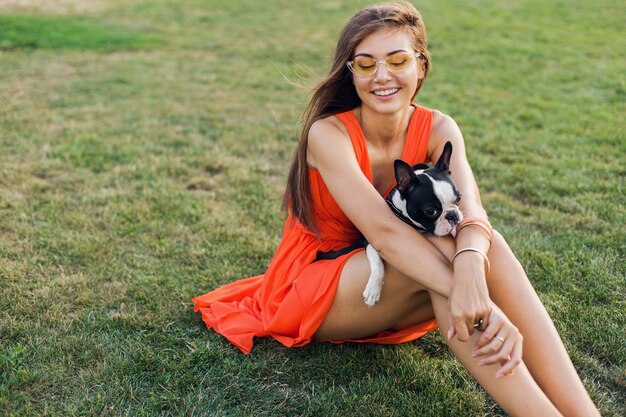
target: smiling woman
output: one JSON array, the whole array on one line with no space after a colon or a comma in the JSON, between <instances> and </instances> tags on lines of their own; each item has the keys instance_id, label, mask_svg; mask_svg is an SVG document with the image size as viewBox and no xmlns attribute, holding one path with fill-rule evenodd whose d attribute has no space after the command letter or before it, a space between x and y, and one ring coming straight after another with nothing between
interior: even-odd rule
<instances>
[{"instance_id":1,"label":"smiling woman","mask_svg":"<svg viewBox=\"0 0 626 417\"><path fill-rule=\"evenodd\" d=\"M423 20L411 3L399 2L370 7L356 13L341 31L330 73L317 88L304 114L301 136L290 171L283 205L290 213L284 227L282 240L265 274L231 283L193 300L206 325L225 336L245 353L251 352L254 336L271 336L288 347L304 346L314 340L339 343L347 340L388 344L410 341L440 327L452 352L493 398L511 415L572 416L598 415L565 350L554 325L505 239L490 226L465 150L464 140L456 123L446 114L412 103L428 74L430 63ZM439 160L448 141L455 147L448 164L462 197L459 206L465 218L451 236L437 237L419 234L391 213L384 199L394 187L394 161L401 158L410 165ZM363 237L383 256L385 284L379 302L371 309L363 302L362 294L371 269L362 248L350 250ZM317 259L318 252L343 252L335 259Z\"/></svg>"},{"instance_id":2,"label":"smiling woman","mask_svg":"<svg viewBox=\"0 0 626 417\"><path fill-rule=\"evenodd\" d=\"M410 37L402 30L383 30L367 36L356 48L353 60L348 62L348 66L354 74L354 86L363 106L375 106L378 113L396 113L406 107L406 103L412 100L417 89L418 82L424 78L424 68L422 67L421 52L415 52ZM381 82L381 80L390 75L394 76L392 82ZM390 45L395 45L396 50L388 51Z\"/></svg>"}]
</instances>

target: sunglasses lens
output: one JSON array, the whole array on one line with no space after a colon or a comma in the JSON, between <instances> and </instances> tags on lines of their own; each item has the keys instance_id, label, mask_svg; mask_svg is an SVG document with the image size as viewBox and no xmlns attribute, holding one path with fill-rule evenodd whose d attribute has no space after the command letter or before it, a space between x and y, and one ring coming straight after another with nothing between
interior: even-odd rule
<instances>
[{"instance_id":1,"label":"sunglasses lens","mask_svg":"<svg viewBox=\"0 0 626 417\"><path fill-rule=\"evenodd\" d=\"M364 56L356 56L351 64L351 68L354 73L360 76L367 77L372 75L376 72L378 65L377 60L372 57ZM406 70L411 64L415 55L413 54L405 52L398 52L386 58L384 62L386 67L393 72L400 72Z\"/></svg>"},{"instance_id":2,"label":"sunglasses lens","mask_svg":"<svg viewBox=\"0 0 626 417\"><path fill-rule=\"evenodd\" d=\"M390 56L386 59L386 64L388 68L392 71L401 71L406 69L411 64L412 60L412 55L407 53L397 53Z\"/></svg>"},{"instance_id":3,"label":"sunglasses lens","mask_svg":"<svg viewBox=\"0 0 626 417\"><path fill-rule=\"evenodd\" d=\"M354 72L359 75L366 76L372 75L376 70L377 65L376 60L370 57L359 56L354 58L353 65L352 65Z\"/></svg>"}]
</instances>

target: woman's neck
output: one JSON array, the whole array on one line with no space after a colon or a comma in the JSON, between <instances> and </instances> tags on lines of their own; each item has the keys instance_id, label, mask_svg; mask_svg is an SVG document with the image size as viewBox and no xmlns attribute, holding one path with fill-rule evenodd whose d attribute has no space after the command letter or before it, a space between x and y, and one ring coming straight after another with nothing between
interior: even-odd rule
<instances>
[{"instance_id":1,"label":"woman's neck","mask_svg":"<svg viewBox=\"0 0 626 417\"><path fill-rule=\"evenodd\" d=\"M397 112L388 114L382 114L374 112L366 107L361 106L357 115L364 134L369 143L377 147L386 147L391 145L397 140L404 138L407 129L410 116L410 111L411 107L409 106Z\"/></svg>"}]
</instances>

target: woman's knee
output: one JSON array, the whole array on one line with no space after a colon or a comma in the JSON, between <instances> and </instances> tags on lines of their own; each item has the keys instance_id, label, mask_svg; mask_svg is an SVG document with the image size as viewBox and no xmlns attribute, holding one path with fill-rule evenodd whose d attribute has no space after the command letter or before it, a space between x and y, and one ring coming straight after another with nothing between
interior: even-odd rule
<instances>
[{"instance_id":1,"label":"woman's knee","mask_svg":"<svg viewBox=\"0 0 626 417\"><path fill-rule=\"evenodd\" d=\"M511 280L519 284L523 283L530 285L528 277L522 265L515 255L505 239L500 233L494 230L490 249L488 255L491 265L491 273L488 274L489 283L493 285L494 281L498 282L502 280L506 281Z\"/></svg>"},{"instance_id":2,"label":"woman's knee","mask_svg":"<svg viewBox=\"0 0 626 417\"><path fill-rule=\"evenodd\" d=\"M492 263L501 261L508 263L512 261L518 262L516 258L504 237L498 232L495 229L493 232L493 239L492 237L490 248L487 255Z\"/></svg>"},{"instance_id":3,"label":"woman's knee","mask_svg":"<svg viewBox=\"0 0 626 417\"><path fill-rule=\"evenodd\" d=\"M491 242L491 247L502 248L506 247L508 250L508 244L505 239L501 233L494 229L493 232L493 236Z\"/></svg>"}]
</instances>

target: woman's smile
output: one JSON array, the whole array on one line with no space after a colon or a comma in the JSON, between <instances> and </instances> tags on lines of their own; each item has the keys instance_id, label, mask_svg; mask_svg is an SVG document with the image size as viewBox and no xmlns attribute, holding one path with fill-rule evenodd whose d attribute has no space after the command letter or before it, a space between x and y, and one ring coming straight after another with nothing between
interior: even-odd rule
<instances>
[{"instance_id":1,"label":"woman's smile","mask_svg":"<svg viewBox=\"0 0 626 417\"><path fill-rule=\"evenodd\" d=\"M381 99L389 99L393 97L399 90L400 92L400 88L396 87L385 87L381 88L373 89L372 94Z\"/></svg>"}]
</instances>

